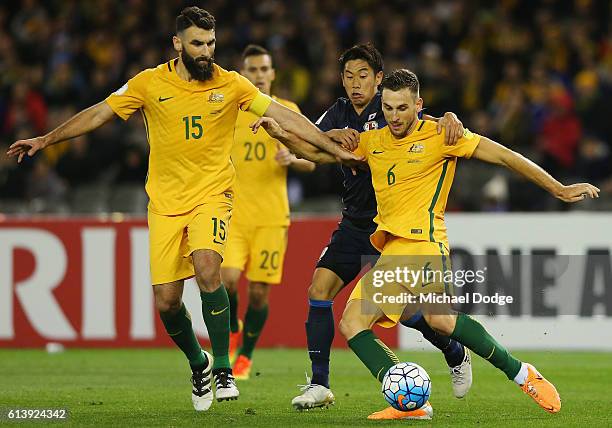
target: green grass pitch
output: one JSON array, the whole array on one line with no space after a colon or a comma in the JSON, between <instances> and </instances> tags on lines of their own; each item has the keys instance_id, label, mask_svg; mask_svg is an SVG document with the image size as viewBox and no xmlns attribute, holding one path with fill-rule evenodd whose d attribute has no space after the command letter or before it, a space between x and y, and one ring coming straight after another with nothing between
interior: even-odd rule
<instances>
[{"instance_id":1,"label":"green grass pitch","mask_svg":"<svg viewBox=\"0 0 612 428\"><path fill-rule=\"evenodd\" d=\"M516 352L517 357L535 364L557 387L561 394L563 406L560 414L550 415L542 410L498 371L478 357L474 357L474 384L467 397L459 401L452 396L449 377L442 356L437 353L413 352L398 352L401 361L415 361L426 368L433 380L433 392L430 400L434 408L433 421L403 421L381 422L365 420L368 413L386 407L378 384L350 351L336 350L332 352L332 388L336 396L336 406L299 413L291 408L290 401L298 391L297 384L305 382L304 371L309 366L305 350L264 349L256 351L251 381L238 382L241 393L239 401L214 403L209 412L197 413L191 408L188 366L181 353L175 349L105 350L69 350L59 354L48 354L39 350L0 350L0 409L5 413L8 408L69 408L69 420L58 425L85 426L206 426L210 427L307 426L398 426L402 424L425 426L551 426L585 426L589 427L612 426L612 395L609 388L612 383L612 355L604 353L552 352ZM3 418L0 425L42 425L36 422L11 423Z\"/></svg>"}]
</instances>

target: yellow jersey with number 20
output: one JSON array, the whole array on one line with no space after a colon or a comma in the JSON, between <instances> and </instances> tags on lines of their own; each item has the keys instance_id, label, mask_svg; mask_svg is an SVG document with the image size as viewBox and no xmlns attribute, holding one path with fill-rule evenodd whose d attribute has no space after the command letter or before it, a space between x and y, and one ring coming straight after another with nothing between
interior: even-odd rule
<instances>
[{"instance_id":1,"label":"yellow jersey with number 20","mask_svg":"<svg viewBox=\"0 0 612 428\"><path fill-rule=\"evenodd\" d=\"M280 166L274 157L282 146L280 142L269 136L265 130L261 127L255 135L249 127L257 118L256 114L240 111L238 116L235 128L234 145L232 152L232 161L236 169L235 198L232 218L233 224L243 224L255 226L287 226L290 221L290 215L287 191L287 167ZM297 112L301 112L297 105L289 101L273 97L277 102Z\"/></svg>"}]
</instances>

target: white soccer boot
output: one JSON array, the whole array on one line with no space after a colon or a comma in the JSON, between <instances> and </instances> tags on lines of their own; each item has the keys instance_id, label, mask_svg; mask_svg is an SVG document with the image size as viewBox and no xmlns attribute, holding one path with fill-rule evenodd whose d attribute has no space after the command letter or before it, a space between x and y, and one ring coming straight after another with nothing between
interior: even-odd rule
<instances>
[{"instance_id":1,"label":"white soccer boot","mask_svg":"<svg viewBox=\"0 0 612 428\"><path fill-rule=\"evenodd\" d=\"M468 392L472 384L472 369L470 351L465 347L465 355L461 364L450 368L451 379L453 392L456 398L463 398Z\"/></svg>"},{"instance_id":2,"label":"white soccer boot","mask_svg":"<svg viewBox=\"0 0 612 428\"><path fill-rule=\"evenodd\" d=\"M213 399L213 395L211 381L211 375L213 363L213 356L204 350L202 351L208 361L207 366L202 370L192 370L192 376L191 380L192 384L192 401L195 411L207 411L211 406Z\"/></svg>"},{"instance_id":3,"label":"white soccer boot","mask_svg":"<svg viewBox=\"0 0 612 428\"><path fill-rule=\"evenodd\" d=\"M294 398L291 403L296 410L306 410L314 408L318 408L327 407L334 404L335 398L331 390L324 386L310 383L310 379L307 374L306 377L307 385L299 385L301 388L302 394Z\"/></svg>"},{"instance_id":4,"label":"white soccer boot","mask_svg":"<svg viewBox=\"0 0 612 428\"><path fill-rule=\"evenodd\" d=\"M230 369L224 369L216 371L214 375L216 390L215 395L218 402L225 401L233 400L237 400L239 396L239 391L235 383L235 380L232 374Z\"/></svg>"}]
</instances>

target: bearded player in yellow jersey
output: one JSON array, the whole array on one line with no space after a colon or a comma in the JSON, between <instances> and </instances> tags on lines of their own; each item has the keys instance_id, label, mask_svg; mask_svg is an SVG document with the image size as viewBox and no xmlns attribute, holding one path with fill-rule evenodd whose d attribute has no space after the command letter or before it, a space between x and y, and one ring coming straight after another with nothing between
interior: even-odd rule
<instances>
[{"instance_id":1,"label":"bearded player in yellow jersey","mask_svg":"<svg viewBox=\"0 0 612 428\"><path fill-rule=\"evenodd\" d=\"M244 77L235 72L229 72L214 64L215 39L215 19L210 13L197 7L188 7L176 18L176 34L172 39L178 58L139 73L105 100L79 113L45 136L15 142L6 153L21 160L26 155L33 156L38 150L96 129L116 116L126 120L137 110L142 114L150 147L149 169L146 186L150 201L148 210L150 265L156 307L170 337L186 356L192 370L192 404L197 411L208 410L213 400L212 375L215 379L217 401L237 399L239 394L232 375L228 356L229 334L229 301L225 288L221 286L220 271L232 208L234 172L230 159L236 118L240 110L274 118L297 135L346 161L354 160L357 156L342 150L303 116L283 106L261 92ZM190 316L182 301L184 279L195 277L201 293L203 317L209 333L213 355L202 350L193 330Z\"/></svg>"},{"instance_id":2,"label":"bearded player in yellow jersey","mask_svg":"<svg viewBox=\"0 0 612 428\"><path fill-rule=\"evenodd\" d=\"M249 378L254 348L267 319L270 285L281 283L290 213L287 192L287 172L289 167L297 171L307 172L314 171L315 163L297 158L262 129L254 136L249 126L258 117L250 112L239 112L235 128L232 161L236 169L234 208L232 214L231 227L221 271L221 278L228 291L230 306L230 360L235 360L233 371L234 378L245 380ZM263 93L269 96L275 76L271 54L261 46L248 45L243 52L241 73ZM238 282L243 270L248 280L248 306L244 319L244 327L238 317ZM298 106L289 101L273 97L276 101L299 113ZM241 337L243 342L238 353L237 350Z\"/></svg>"},{"instance_id":3,"label":"bearded player in yellow jersey","mask_svg":"<svg viewBox=\"0 0 612 428\"><path fill-rule=\"evenodd\" d=\"M419 96L419 83L415 73L401 68L384 77L381 85L383 110L388 127L361 134L356 153L364 156L370 169L378 207L377 228L370 241L382 254L378 262L359 282L351 294L339 326L350 347L380 382L389 368L400 361L371 330L374 323L390 328L420 311L433 329L458 341L502 371L547 412L557 413L561 406L560 397L555 388L532 365L516 359L475 320L466 314L454 312L448 303L430 304L419 297L429 295L441 297L449 296L451 284L444 282L445 275L435 275L411 286L394 277L380 285L375 283L377 272L390 273L405 267L412 271L426 270L444 273L450 270L449 248L444 219L444 213L458 157L473 158L506 167L530 180L564 202L578 202L586 197L597 198L599 189L587 182L564 186L531 161L485 137L466 131L455 146L444 145L444 135L437 135L436 123L417 119L424 102ZM314 161L330 163L333 159L285 131L270 119L264 118L254 123L254 129L261 125L295 152ZM428 402L424 407L406 413L390 408L370 415L369 419L427 419L433 415L433 407ZM417 299L401 298L408 294Z\"/></svg>"}]
</instances>

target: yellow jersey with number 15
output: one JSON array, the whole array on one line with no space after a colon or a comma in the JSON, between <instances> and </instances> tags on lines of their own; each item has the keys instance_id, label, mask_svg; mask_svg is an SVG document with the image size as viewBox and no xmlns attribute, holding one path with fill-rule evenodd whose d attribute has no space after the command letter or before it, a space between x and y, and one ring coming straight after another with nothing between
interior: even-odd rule
<instances>
[{"instance_id":1,"label":"yellow jersey with number 15","mask_svg":"<svg viewBox=\"0 0 612 428\"><path fill-rule=\"evenodd\" d=\"M149 210L160 215L176 215L186 213L205 202L208 198L232 191L235 172L230 160L230 155L233 144L234 126L239 110L249 110L261 116L269 106L271 99L262 93L244 77L233 71L229 72L215 64L212 80L187 82L178 76L175 67L178 60L174 59L155 68L142 71L105 100L117 115L126 120L138 109L142 114L150 147L149 166L146 189L150 199Z\"/></svg>"},{"instance_id":2,"label":"yellow jersey with number 15","mask_svg":"<svg viewBox=\"0 0 612 428\"><path fill-rule=\"evenodd\" d=\"M241 111L238 116L235 128L234 145L232 152L232 161L236 169L235 198L232 219L233 224L243 224L257 226L287 226L290 221L290 215L287 191L287 167L279 165L275 158L279 148L283 147L280 142L269 136L265 130L261 127L255 135L249 127L258 118L254 113ZM273 97L276 101L297 112L300 111L297 105L289 101Z\"/></svg>"},{"instance_id":3,"label":"yellow jersey with number 15","mask_svg":"<svg viewBox=\"0 0 612 428\"><path fill-rule=\"evenodd\" d=\"M402 139L396 139L391 133L388 127L362 133L355 153L366 157L370 169L378 207L378 214L374 220L377 224L376 232L371 236L372 244L381 252L386 241L387 233L408 239L444 243L448 248L448 241L444 219L444 214L456 167L458 157L470 158L482 137L466 130L455 146L444 145L444 133L437 135L437 123L419 120L413 132Z\"/></svg>"}]
</instances>

